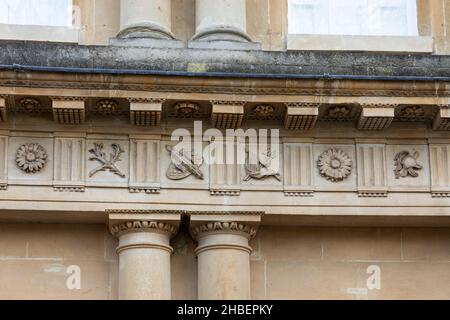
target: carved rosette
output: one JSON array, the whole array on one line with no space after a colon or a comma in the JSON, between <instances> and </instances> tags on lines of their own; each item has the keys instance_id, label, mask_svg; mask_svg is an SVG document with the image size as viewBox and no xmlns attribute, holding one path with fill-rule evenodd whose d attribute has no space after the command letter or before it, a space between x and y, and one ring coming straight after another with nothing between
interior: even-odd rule
<instances>
[{"instance_id":1,"label":"carved rosette","mask_svg":"<svg viewBox=\"0 0 450 320\"><path fill-rule=\"evenodd\" d=\"M38 114L42 112L41 102L39 100L32 98L24 98L19 101L20 111L24 112L28 114Z\"/></svg>"},{"instance_id":2,"label":"carved rosette","mask_svg":"<svg viewBox=\"0 0 450 320\"><path fill-rule=\"evenodd\" d=\"M177 231L176 227L170 224L164 222L154 221L128 221L121 223L117 224L110 227L110 231L114 236L119 237L125 233L132 232L160 232L167 233L171 234L171 237L175 235Z\"/></svg>"},{"instance_id":3,"label":"carved rosette","mask_svg":"<svg viewBox=\"0 0 450 320\"><path fill-rule=\"evenodd\" d=\"M353 162L349 155L342 150L332 148L322 153L320 156L317 164L319 169L320 175L330 181L335 182L341 181L347 178L350 174L353 166Z\"/></svg>"},{"instance_id":4,"label":"carved rosette","mask_svg":"<svg viewBox=\"0 0 450 320\"><path fill-rule=\"evenodd\" d=\"M16 163L19 168L23 171L27 173L36 173L43 169L47 161L47 154L45 149L40 144L36 143L28 143L21 145L18 149L16 153Z\"/></svg>"},{"instance_id":5,"label":"carved rosette","mask_svg":"<svg viewBox=\"0 0 450 320\"><path fill-rule=\"evenodd\" d=\"M198 237L201 233L216 232L241 232L246 234L250 237L255 237L257 230L253 227L242 223L236 222L209 222L204 224L191 228L191 232L194 237Z\"/></svg>"},{"instance_id":6,"label":"carved rosette","mask_svg":"<svg viewBox=\"0 0 450 320\"><path fill-rule=\"evenodd\" d=\"M110 115L114 114L117 112L118 106L117 102L113 100L109 99L105 99L98 101L96 104L96 111L101 114Z\"/></svg>"},{"instance_id":7,"label":"carved rosette","mask_svg":"<svg viewBox=\"0 0 450 320\"><path fill-rule=\"evenodd\" d=\"M180 102L175 105L174 108L176 115L177 115L181 118L188 118L192 117L198 113L200 109L199 105L189 102Z\"/></svg>"}]
</instances>

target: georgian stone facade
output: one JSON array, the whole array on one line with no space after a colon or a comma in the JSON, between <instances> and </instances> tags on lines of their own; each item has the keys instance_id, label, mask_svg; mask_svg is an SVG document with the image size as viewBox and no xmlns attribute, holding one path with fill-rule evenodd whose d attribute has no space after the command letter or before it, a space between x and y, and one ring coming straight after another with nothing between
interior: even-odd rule
<instances>
[{"instance_id":1,"label":"georgian stone facade","mask_svg":"<svg viewBox=\"0 0 450 320\"><path fill-rule=\"evenodd\" d=\"M421 55L314 52L274 52L269 40L251 33L259 12L253 12L254 1L189 1L196 12L195 31L188 40L180 35L180 18L175 14L182 5L181 1L121 1L112 6L121 26L105 46L0 41L0 113L0 298L201 299L380 299L450 298L450 108L449 104L450 60L442 46L448 39L436 32L434 54ZM193 134L199 121L204 131L223 133L228 129L279 129L278 147L257 163L210 163L200 155L177 149L171 133L180 128ZM434 3L418 18L430 24L446 19L446 14L433 11ZM67 285L73 276L71 266L79 267L80 287ZM213 143L210 139L196 136L194 140L205 148ZM369 286L373 269L382 282ZM249 143L238 139L231 144L236 150ZM107 18L97 15L90 20Z\"/></svg>"}]
</instances>

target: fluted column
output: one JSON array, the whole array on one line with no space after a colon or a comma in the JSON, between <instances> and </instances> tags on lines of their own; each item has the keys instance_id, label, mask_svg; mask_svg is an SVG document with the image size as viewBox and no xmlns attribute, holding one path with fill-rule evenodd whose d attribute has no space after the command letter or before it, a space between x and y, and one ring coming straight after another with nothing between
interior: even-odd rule
<instances>
[{"instance_id":1,"label":"fluted column","mask_svg":"<svg viewBox=\"0 0 450 320\"><path fill-rule=\"evenodd\" d=\"M176 234L180 217L175 214L170 220L164 219L158 220L153 217L132 217L128 220L123 221L123 215L118 217L110 216L110 227L111 233L119 238L119 244L117 248L117 252L119 256L119 290L118 295L120 300L166 300L171 299L171 255L173 250L170 244L170 238Z\"/></svg>"},{"instance_id":2,"label":"fluted column","mask_svg":"<svg viewBox=\"0 0 450 320\"><path fill-rule=\"evenodd\" d=\"M120 31L117 37L120 38L141 38L164 39L175 39L171 31L171 0L120 0Z\"/></svg>"},{"instance_id":3,"label":"fluted column","mask_svg":"<svg viewBox=\"0 0 450 320\"><path fill-rule=\"evenodd\" d=\"M191 232L198 242L198 246L195 251L198 258L198 298L201 300L208 300L212 299L223 300L246 300L250 299L250 254L252 250L249 245L249 241L256 233L256 221L249 222L249 224L228 219L224 221L216 221L206 222L192 221L191 215Z\"/></svg>"}]
</instances>

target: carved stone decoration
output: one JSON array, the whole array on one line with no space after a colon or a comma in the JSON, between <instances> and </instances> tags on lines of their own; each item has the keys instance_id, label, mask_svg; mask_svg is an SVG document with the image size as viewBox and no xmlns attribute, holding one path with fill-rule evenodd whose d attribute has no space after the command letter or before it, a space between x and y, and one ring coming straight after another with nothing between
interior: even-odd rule
<instances>
[{"instance_id":1,"label":"carved stone decoration","mask_svg":"<svg viewBox=\"0 0 450 320\"><path fill-rule=\"evenodd\" d=\"M166 145L166 150L170 153L171 157L171 162L166 172L167 179L176 180L181 180L191 175L195 176L199 179L203 180L204 178L203 172L201 171L200 167L203 161L203 158L198 158L193 152L175 148L169 145Z\"/></svg>"},{"instance_id":2,"label":"carved stone decoration","mask_svg":"<svg viewBox=\"0 0 450 320\"><path fill-rule=\"evenodd\" d=\"M270 105L258 105L254 110L259 116L263 117L267 117L271 116L274 112L274 108Z\"/></svg>"},{"instance_id":3,"label":"carved stone decoration","mask_svg":"<svg viewBox=\"0 0 450 320\"><path fill-rule=\"evenodd\" d=\"M197 104L189 102L179 102L181 103L177 103L174 107L176 114L183 118L189 118L193 115L198 113L200 108Z\"/></svg>"},{"instance_id":4,"label":"carved stone decoration","mask_svg":"<svg viewBox=\"0 0 450 320\"><path fill-rule=\"evenodd\" d=\"M24 111L32 112L40 107L40 102L37 100L33 98L24 98L20 100L20 104Z\"/></svg>"},{"instance_id":5,"label":"carved stone decoration","mask_svg":"<svg viewBox=\"0 0 450 320\"><path fill-rule=\"evenodd\" d=\"M330 108L328 111L328 117L335 119L345 118L349 116L350 112L350 108L349 108L346 106L337 106Z\"/></svg>"},{"instance_id":6,"label":"carved stone decoration","mask_svg":"<svg viewBox=\"0 0 450 320\"><path fill-rule=\"evenodd\" d=\"M22 98L19 103L20 107L20 111L21 111L28 114L38 114L42 112L41 102L38 100L34 98Z\"/></svg>"},{"instance_id":7,"label":"carved stone decoration","mask_svg":"<svg viewBox=\"0 0 450 320\"><path fill-rule=\"evenodd\" d=\"M176 234L177 228L171 224L163 222L157 221L127 221L111 226L110 229L111 233L115 236L118 237L125 233L130 232L145 232L151 230L170 233L172 236Z\"/></svg>"},{"instance_id":8,"label":"carved stone decoration","mask_svg":"<svg viewBox=\"0 0 450 320\"><path fill-rule=\"evenodd\" d=\"M211 222L197 226L191 228L191 232L194 237L197 237L200 233L215 232L240 232L248 234L250 237L254 237L256 234L256 228L252 226L243 223L231 221L229 222Z\"/></svg>"},{"instance_id":9,"label":"carved stone decoration","mask_svg":"<svg viewBox=\"0 0 450 320\"><path fill-rule=\"evenodd\" d=\"M93 176L97 173L103 171L109 171L123 178L125 177L125 174L123 173L117 167L115 163L121 161L120 156L124 151L119 144L115 143L111 144L112 152L109 157L109 159L107 159L106 155L103 151L103 143L94 143L94 148L88 151L93 155L88 159L91 161L97 161L101 164L89 173L89 177Z\"/></svg>"},{"instance_id":10,"label":"carved stone decoration","mask_svg":"<svg viewBox=\"0 0 450 320\"><path fill-rule=\"evenodd\" d=\"M277 154L269 149L260 155L258 159L258 164L250 164L249 162L250 154L248 150L246 150L246 156L245 167L246 175L243 180L248 182L252 178L259 180L268 177L273 177L280 181L281 181L281 177L279 171L274 169L272 165L272 161L277 158Z\"/></svg>"},{"instance_id":11,"label":"carved stone decoration","mask_svg":"<svg viewBox=\"0 0 450 320\"><path fill-rule=\"evenodd\" d=\"M253 109L254 117L254 118L263 120L266 119L270 119L274 116L275 112L275 108L271 105L262 104L257 106Z\"/></svg>"},{"instance_id":12,"label":"carved stone decoration","mask_svg":"<svg viewBox=\"0 0 450 320\"><path fill-rule=\"evenodd\" d=\"M402 151L397 153L394 159L395 167L394 171L396 179L403 178L410 176L414 178L419 176L419 173L416 171L422 169L422 167L417 160L419 156L419 152L417 151L411 153L408 151Z\"/></svg>"},{"instance_id":13,"label":"carved stone decoration","mask_svg":"<svg viewBox=\"0 0 450 320\"><path fill-rule=\"evenodd\" d=\"M330 181L335 182L341 181L347 178L350 174L352 170L353 166L353 162L349 155L342 150L338 149L331 148L321 154L318 160L317 164L319 169L320 175Z\"/></svg>"},{"instance_id":14,"label":"carved stone decoration","mask_svg":"<svg viewBox=\"0 0 450 320\"><path fill-rule=\"evenodd\" d=\"M359 110L355 105L351 104L333 104L324 109L320 116L320 121L334 121L345 122L354 120L357 117Z\"/></svg>"},{"instance_id":15,"label":"carved stone decoration","mask_svg":"<svg viewBox=\"0 0 450 320\"><path fill-rule=\"evenodd\" d=\"M45 149L40 144L36 143L28 143L21 145L18 149L16 153L16 163L21 170L27 173L36 173L43 169L47 161L47 153Z\"/></svg>"},{"instance_id":16,"label":"carved stone decoration","mask_svg":"<svg viewBox=\"0 0 450 320\"><path fill-rule=\"evenodd\" d=\"M118 108L118 105L116 101L108 99L104 99L99 101L96 103L96 111L99 113L107 115L115 114Z\"/></svg>"},{"instance_id":17,"label":"carved stone decoration","mask_svg":"<svg viewBox=\"0 0 450 320\"><path fill-rule=\"evenodd\" d=\"M397 118L402 121L419 121L425 119L426 115L424 108L420 106L406 106L399 109L396 115Z\"/></svg>"}]
</instances>

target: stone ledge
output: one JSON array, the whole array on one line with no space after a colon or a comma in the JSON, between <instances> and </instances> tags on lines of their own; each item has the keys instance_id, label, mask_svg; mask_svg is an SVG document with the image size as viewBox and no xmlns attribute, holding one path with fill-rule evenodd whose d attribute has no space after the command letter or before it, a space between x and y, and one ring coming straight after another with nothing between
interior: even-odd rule
<instances>
[{"instance_id":1,"label":"stone ledge","mask_svg":"<svg viewBox=\"0 0 450 320\"><path fill-rule=\"evenodd\" d=\"M139 47L160 48L185 48L184 42L177 40L154 39L148 38L111 38L108 43L112 46L127 47Z\"/></svg>"},{"instance_id":2,"label":"stone ledge","mask_svg":"<svg viewBox=\"0 0 450 320\"><path fill-rule=\"evenodd\" d=\"M25 66L31 66L43 71L47 68L75 68L71 72L87 72L94 69L96 73L135 74L143 73L148 74L187 72L190 64L198 64L203 66L201 74L205 74L224 77L239 74L243 76L262 77L275 77L284 78L288 75L295 76L323 78L346 76L413 77L450 77L450 56L438 56L418 54L393 54L350 52L324 52L296 51L284 52L224 50L180 49L163 49L139 47L104 46L90 46L62 43L51 43L23 41L0 40L0 45L4 50L0 50L0 64L3 70L27 70Z\"/></svg>"},{"instance_id":3,"label":"stone ledge","mask_svg":"<svg viewBox=\"0 0 450 320\"><path fill-rule=\"evenodd\" d=\"M252 50L261 50L262 48L260 43L252 42L248 42L226 41L188 41L187 47L193 49L204 49L227 50L245 50L249 51Z\"/></svg>"}]
</instances>

